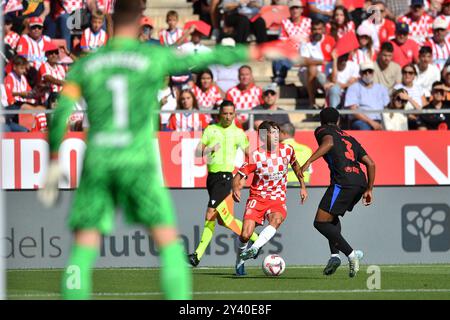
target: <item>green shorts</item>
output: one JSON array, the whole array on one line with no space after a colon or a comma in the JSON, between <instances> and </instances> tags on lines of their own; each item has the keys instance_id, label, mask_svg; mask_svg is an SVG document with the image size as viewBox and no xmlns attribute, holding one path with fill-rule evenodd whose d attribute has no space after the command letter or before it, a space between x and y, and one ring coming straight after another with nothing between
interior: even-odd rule
<instances>
[{"instance_id":1,"label":"green shorts","mask_svg":"<svg viewBox=\"0 0 450 320\"><path fill-rule=\"evenodd\" d=\"M171 198L168 190L162 185L159 173L151 166L144 166L121 169L105 169L98 166L84 166L79 186L75 194L69 220L69 226L72 231L94 229L100 231L103 235L113 232L116 208L119 207L123 209L126 222L133 224L140 224L148 228L153 228L157 226L176 226L176 218Z\"/></svg>"}]
</instances>

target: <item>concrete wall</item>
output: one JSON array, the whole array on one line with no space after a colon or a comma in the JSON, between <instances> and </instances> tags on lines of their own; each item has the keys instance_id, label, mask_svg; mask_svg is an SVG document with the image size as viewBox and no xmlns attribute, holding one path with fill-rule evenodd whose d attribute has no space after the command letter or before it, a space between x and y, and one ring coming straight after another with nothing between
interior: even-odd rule
<instances>
[{"instance_id":1,"label":"concrete wall","mask_svg":"<svg viewBox=\"0 0 450 320\"><path fill-rule=\"evenodd\" d=\"M391 187L375 189L375 203L367 208L358 203L352 213L348 213L342 220L343 234L354 247L365 251L366 257L365 262L372 264L417 263L450 263L450 187ZM59 268L64 266L68 255L71 237L65 225L72 195L70 191L63 192L61 201L58 207L52 210L46 210L37 202L35 192L5 192L7 223L5 243L8 268ZM311 226L319 202L325 190L321 188L309 188L310 197L305 205L301 206L299 202L298 189L290 188L288 192L288 217L273 240L264 247L262 256L256 260L252 260L249 265L260 264L264 255L268 253L277 253L283 256L288 264L323 264L329 256L327 241ZM139 267L158 266L157 250L143 229L125 226L118 215L117 226L113 235L104 239L97 267ZM207 200L207 190L196 189L170 190L176 206L180 229L187 251L192 252L200 239ZM223 227L217 225L215 235L207 252L201 262L201 266L232 266L235 260L234 235ZM248 194L246 189L243 202L235 206L236 216L242 217L245 201Z\"/></svg>"}]
</instances>

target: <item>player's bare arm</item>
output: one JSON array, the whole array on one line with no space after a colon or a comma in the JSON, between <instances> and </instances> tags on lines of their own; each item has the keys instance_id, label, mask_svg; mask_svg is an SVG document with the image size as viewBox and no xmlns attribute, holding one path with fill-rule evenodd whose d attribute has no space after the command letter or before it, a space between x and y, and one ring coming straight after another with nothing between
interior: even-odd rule
<instances>
[{"instance_id":1,"label":"player's bare arm","mask_svg":"<svg viewBox=\"0 0 450 320\"><path fill-rule=\"evenodd\" d=\"M366 206L370 205L373 201L373 188L374 184L376 167L375 168L375 163L371 158L369 155L364 155L366 156L362 157L361 162L366 166L368 179L368 185L367 189L363 195L363 204Z\"/></svg>"},{"instance_id":2,"label":"player's bare arm","mask_svg":"<svg viewBox=\"0 0 450 320\"><path fill-rule=\"evenodd\" d=\"M330 135L325 135L323 138L321 143L319 147L305 163L301 168L301 172L303 176L303 172L307 171L309 167L313 162L322 157L330 151L334 145L333 137Z\"/></svg>"},{"instance_id":3,"label":"player's bare arm","mask_svg":"<svg viewBox=\"0 0 450 320\"><path fill-rule=\"evenodd\" d=\"M241 198L241 190L243 187L243 181L245 184L245 178L242 174L238 173L233 177L232 188L233 198L235 202L240 202Z\"/></svg>"},{"instance_id":4,"label":"player's bare arm","mask_svg":"<svg viewBox=\"0 0 450 320\"><path fill-rule=\"evenodd\" d=\"M301 204L304 204L308 196L308 193L306 189L306 183L305 185L303 174L301 170L301 166L299 164L296 160L292 166L292 168L301 186L300 194L301 200Z\"/></svg>"}]
</instances>

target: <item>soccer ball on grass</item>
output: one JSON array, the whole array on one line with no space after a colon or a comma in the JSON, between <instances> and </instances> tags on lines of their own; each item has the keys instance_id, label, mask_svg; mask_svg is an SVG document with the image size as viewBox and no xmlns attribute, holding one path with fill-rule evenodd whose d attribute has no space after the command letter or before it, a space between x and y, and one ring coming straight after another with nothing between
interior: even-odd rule
<instances>
[{"instance_id":1,"label":"soccer ball on grass","mask_svg":"<svg viewBox=\"0 0 450 320\"><path fill-rule=\"evenodd\" d=\"M268 276L279 276L284 272L286 267L284 259L280 256L276 254L270 254L264 258L262 266L263 272Z\"/></svg>"}]
</instances>

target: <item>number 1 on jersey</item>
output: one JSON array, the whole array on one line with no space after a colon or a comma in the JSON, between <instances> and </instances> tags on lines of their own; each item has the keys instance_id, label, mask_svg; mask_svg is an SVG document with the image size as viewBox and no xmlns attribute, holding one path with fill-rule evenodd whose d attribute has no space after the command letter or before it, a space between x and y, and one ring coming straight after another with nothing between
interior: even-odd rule
<instances>
[{"instance_id":1,"label":"number 1 on jersey","mask_svg":"<svg viewBox=\"0 0 450 320\"><path fill-rule=\"evenodd\" d=\"M128 106L128 82L126 76L118 75L111 78L107 81L107 85L108 89L112 92L113 118L114 124L117 129L126 129L129 123Z\"/></svg>"}]
</instances>

